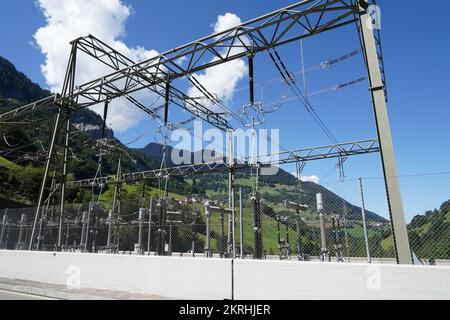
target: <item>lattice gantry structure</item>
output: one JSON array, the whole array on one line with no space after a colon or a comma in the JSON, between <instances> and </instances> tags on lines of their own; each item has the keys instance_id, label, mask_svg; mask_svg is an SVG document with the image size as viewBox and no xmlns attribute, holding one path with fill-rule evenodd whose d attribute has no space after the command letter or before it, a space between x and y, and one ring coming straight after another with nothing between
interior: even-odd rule
<instances>
[{"instance_id":1,"label":"lattice gantry structure","mask_svg":"<svg viewBox=\"0 0 450 320\"><path fill-rule=\"evenodd\" d=\"M233 131L226 112L217 112L201 99L192 97L175 87L175 80L184 78L211 102L221 105L218 98L212 94L195 78L194 73L238 59L247 59L249 67L249 106L255 105L254 82L254 57L264 52L269 54L282 76L301 100L302 94L290 77L276 51L278 47L348 25L356 24L361 42L361 48L366 64L378 135L377 139L372 139L341 143L321 124L308 102L304 101L305 107L332 140L332 144L327 146L290 150L274 155L267 155L258 160L259 165L271 164L304 163L308 161L333 158L339 158L343 163L348 157L380 151L385 178L387 195L394 235L394 241L398 262L404 264L412 263L402 201L397 174L387 109L386 83L379 30L374 30L369 8L375 1L359 0L305 0L247 22L241 25L178 47L138 63L91 35L73 40L63 88L60 93L0 115L0 124L12 124L21 116L47 110L55 110L54 125L45 161L45 171L39 195L29 249L33 248L36 227L47 194L47 182L55 157L55 141L60 134L65 136L61 155L61 179L52 186L60 193L60 230L58 238L58 248L61 243L66 188L77 188L113 182L118 186L121 182L158 178L162 170L132 173L122 173L119 167L116 177L97 177L89 180L67 182L70 152L71 114L81 109L104 104L104 124L102 137L104 137L108 107L112 100L120 98L146 113L153 119L159 120L166 126L170 125L169 112L176 107L223 131ZM165 176L184 176L226 170L230 175L230 191L232 187L232 176L234 171L254 165L246 161L229 161L221 163L193 165L165 169ZM75 81L77 57L81 52L111 68L113 72L79 85ZM139 91L147 91L163 99L164 103L158 107L148 107L131 95ZM275 156L277 161L270 161Z\"/></svg>"}]
</instances>

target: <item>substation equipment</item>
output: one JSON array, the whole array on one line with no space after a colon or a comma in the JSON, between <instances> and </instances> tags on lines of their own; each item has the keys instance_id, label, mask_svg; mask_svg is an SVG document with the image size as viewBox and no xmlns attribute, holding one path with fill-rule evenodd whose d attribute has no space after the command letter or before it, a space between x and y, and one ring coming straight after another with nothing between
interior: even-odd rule
<instances>
[{"instance_id":1,"label":"substation equipment","mask_svg":"<svg viewBox=\"0 0 450 320\"><path fill-rule=\"evenodd\" d=\"M124 98L132 105L148 114L151 118L160 120L167 129L170 125L169 115L177 107L223 131L230 132L234 129L221 112L215 112L200 100L191 97L175 87L175 80L185 78L209 99L217 102L217 98L206 90L193 75L197 72L238 59L247 59L249 67L249 108L257 109L254 91L255 56L267 53L288 85L296 94L307 110L312 111L311 106L297 87L276 49L281 46L349 25L357 26L368 77L378 137L346 143L340 143L334 139L329 146L291 150L279 154L280 160L272 164L303 163L314 160L338 158L342 161L352 156L377 152L381 154L389 212L391 218L397 262L403 264L412 264L412 257L407 232L403 204L397 174L396 164L387 109L387 98L380 30L374 29L370 9L376 2L364 0L304 0L229 29L175 48L159 55L137 63L91 35L73 40L63 88L60 93L0 115L0 124L12 123L19 117L30 115L42 110L55 110L53 130L45 159L45 169L28 244L28 250L39 250L41 243L41 228L47 217L44 209L48 203L47 195L59 192L59 197L57 250L63 250L63 226L65 219L65 201L68 188L87 188L114 183L116 189L112 212L108 219L112 234L119 229L120 217L120 188L123 183L158 179L167 186L168 177L187 176L209 172L228 171L230 203L226 210L218 209L220 214L233 210L231 196L234 192L234 173L238 170L255 166L256 162L225 161L221 163L193 165L169 168L163 164L159 170L134 173L123 173L119 162L117 175L112 177L97 176L92 179L80 181L67 181L70 150L71 116L78 110L104 103L104 119L103 138L106 125L109 104L116 98ZM76 83L77 56L82 52L111 68L112 72L83 84ZM156 205L159 211L158 254L164 254L172 249L166 243L168 228L177 221L170 222L166 205L167 191ZM81 243L89 250L96 245L95 227L98 223L98 211L92 203L82 224L86 226ZM256 191L250 200L254 203L255 259L263 258L260 203L261 195ZM47 188L50 172L56 163L55 144L61 134L64 138L60 175L50 193ZM164 99L164 105L157 109L148 108L131 95L139 91L149 91ZM322 259L327 260L329 255L326 243L322 243ZM141 242L137 250L142 251Z\"/></svg>"}]
</instances>

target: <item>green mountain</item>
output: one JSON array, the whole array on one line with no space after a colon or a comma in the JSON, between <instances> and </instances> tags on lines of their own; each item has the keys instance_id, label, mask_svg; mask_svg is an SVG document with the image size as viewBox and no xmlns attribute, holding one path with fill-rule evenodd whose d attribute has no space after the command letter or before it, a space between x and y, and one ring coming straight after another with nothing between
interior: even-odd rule
<instances>
[{"instance_id":1,"label":"green mountain","mask_svg":"<svg viewBox=\"0 0 450 320\"><path fill-rule=\"evenodd\" d=\"M0 197L28 205L33 205L37 198L40 183L43 173L43 161L45 157L45 152L38 160L25 158L24 155L42 152L42 145L48 144L50 130L53 123L51 116L57 110L53 108L43 113L48 116L48 120L39 124L41 129L36 129L29 126L16 126L11 131L4 129L0 140ZM87 130L73 130L77 132L71 138L71 152L72 156L69 162L70 178L75 180L86 179L94 177L98 169L98 151L96 147L96 140L101 136L100 129L103 124L102 117L87 108L73 113L71 121L78 128L91 128ZM49 91L43 89L20 72L7 60L0 56L0 114L9 111L31 102L36 101L51 95ZM107 136L112 138L112 143L121 150L123 155L122 166L124 171L129 172L148 170L159 168L159 162L143 153L128 148L114 138L114 132L110 129ZM119 154L111 153L103 158L102 165L102 175L110 175L116 173ZM172 179L169 185L169 190L179 192L184 194L189 192L189 186L180 179ZM69 201L83 201L81 193L68 193ZM63 137L58 137L57 143L61 146ZM23 160L17 162L18 157ZM60 173L55 170L56 176Z\"/></svg>"},{"instance_id":2,"label":"green mountain","mask_svg":"<svg viewBox=\"0 0 450 320\"><path fill-rule=\"evenodd\" d=\"M23 73L18 71L12 63L0 56L0 96L17 100L25 103L29 103L47 97L51 95L49 91L41 89L41 87L30 80Z\"/></svg>"}]
</instances>

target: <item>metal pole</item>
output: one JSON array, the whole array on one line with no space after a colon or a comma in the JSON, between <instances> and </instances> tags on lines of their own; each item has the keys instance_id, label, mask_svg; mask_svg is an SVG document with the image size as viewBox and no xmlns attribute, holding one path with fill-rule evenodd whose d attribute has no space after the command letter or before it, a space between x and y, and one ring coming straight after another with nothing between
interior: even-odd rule
<instances>
[{"instance_id":1,"label":"metal pole","mask_svg":"<svg viewBox=\"0 0 450 320\"><path fill-rule=\"evenodd\" d=\"M363 188L362 179L360 176L359 181L359 186L361 198L361 204L362 218L364 234L365 241L366 253L368 261L368 263L371 263L371 258L369 242L367 229L366 214L365 204L364 193Z\"/></svg>"},{"instance_id":2,"label":"metal pole","mask_svg":"<svg viewBox=\"0 0 450 320\"><path fill-rule=\"evenodd\" d=\"M276 218L277 222L277 235L278 249L279 259L281 260L283 259L283 255L282 248L283 247L281 239L281 231L280 220L280 216L277 214Z\"/></svg>"},{"instance_id":3,"label":"metal pole","mask_svg":"<svg viewBox=\"0 0 450 320\"><path fill-rule=\"evenodd\" d=\"M38 252L41 248L41 243L43 239L42 233L43 229L44 220L46 217L47 211L46 213L44 208L42 208L42 212L39 225L38 236L36 249Z\"/></svg>"},{"instance_id":4,"label":"metal pole","mask_svg":"<svg viewBox=\"0 0 450 320\"><path fill-rule=\"evenodd\" d=\"M236 226L235 213L235 203L234 194L234 190L233 188L232 197L232 210L231 214L232 218L232 256L234 260L236 257L236 235L235 231Z\"/></svg>"},{"instance_id":5,"label":"metal pole","mask_svg":"<svg viewBox=\"0 0 450 320\"><path fill-rule=\"evenodd\" d=\"M22 214L21 217L20 223L20 227L18 239L17 246L17 250L22 250L23 246L23 240L22 242L23 234L23 230L27 216L26 214Z\"/></svg>"},{"instance_id":6,"label":"metal pole","mask_svg":"<svg viewBox=\"0 0 450 320\"><path fill-rule=\"evenodd\" d=\"M149 216L148 231L147 248L147 255L150 255L151 249L151 233L152 215L152 208L153 200L151 196L150 200L149 211Z\"/></svg>"},{"instance_id":7,"label":"metal pole","mask_svg":"<svg viewBox=\"0 0 450 320\"><path fill-rule=\"evenodd\" d=\"M5 229L7 221L7 217L8 209L5 209L5 212L3 216L2 222L2 226L0 234L0 249L3 249L3 241Z\"/></svg>"},{"instance_id":8,"label":"metal pole","mask_svg":"<svg viewBox=\"0 0 450 320\"><path fill-rule=\"evenodd\" d=\"M91 248L88 248L89 244L90 236L90 222L91 218L92 202L91 203L90 201L87 215L86 226L85 235L84 252L90 251Z\"/></svg>"},{"instance_id":9,"label":"metal pole","mask_svg":"<svg viewBox=\"0 0 450 320\"><path fill-rule=\"evenodd\" d=\"M169 240L168 251L168 255L171 256L172 254L172 224L170 224L169 227Z\"/></svg>"},{"instance_id":10,"label":"metal pole","mask_svg":"<svg viewBox=\"0 0 450 320\"><path fill-rule=\"evenodd\" d=\"M317 201L317 210L319 213L320 226L321 242L321 261L325 261L329 260L329 256L326 241L326 231L324 218L324 214L323 209L324 211L323 202L323 197L321 193L320 193L316 195Z\"/></svg>"},{"instance_id":11,"label":"metal pole","mask_svg":"<svg viewBox=\"0 0 450 320\"><path fill-rule=\"evenodd\" d=\"M233 135L233 131L228 129L228 168L229 172L228 183L228 209L231 210L234 208L234 154ZM229 215L228 232L228 253L232 252L231 253L235 252L235 248L230 248L232 247L235 235L234 234L234 229L233 225L235 223L233 219L232 214Z\"/></svg>"},{"instance_id":12,"label":"metal pole","mask_svg":"<svg viewBox=\"0 0 450 320\"><path fill-rule=\"evenodd\" d=\"M286 220L285 228L286 236L286 251L287 259L290 259L290 255L291 253L290 248L291 250L290 246L289 229L289 222L290 221Z\"/></svg>"},{"instance_id":13,"label":"metal pole","mask_svg":"<svg viewBox=\"0 0 450 320\"><path fill-rule=\"evenodd\" d=\"M145 218L145 209L141 208L139 211L139 224L138 243L138 254L141 255L143 254L143 247L142 243L143 231L143 226Z\"/></svg>"},{"instance_id":14,"label":"metal pole","mask_svg":"<svg viewBox=\"0 0 450 320\"><path fill-rule=\"evenodd\" d=\"M158 255L161 256L165 255L166 251L165 247L166 243L166 228L167 218L166 214L167 210L167 206L166 199L160 199L159 218L158 239Z\"/></svg>"},{"instance_id":15,"label":"metal pole","mask_svg":"<svg viewBox=\"0 0 450 320\"><path fill-rule=\"evenodd\" d=\"M168 78L166 83L165 94L164 114L164 122L167 127L168 122L169 112L170 96L171 86L170 82L170 78Z\"/></svg>"},{"instance_id":16,"label":"metal pole","mask_svg":"<svg viewBox=\"0 0 450 320\"><path fill-rule=\"evenodd\" d=\"M339 256L339 260L340 262L344 262L344 256L342 248L342 242L341 225L341 221L339 215L337 218L337 236L338 242Z\"/></svg>"},{"instance_id":17,"label":"metal pole","mask_svg":"<svg viewBox=\"0 0 450 320\"><path fill-rule=\"evenodd\" d=\"M93 252L96 253L98 252L97 237L98 233L99 219L100 221L99 214L99 208L96 206L94 206L93 209L93 215L92 224L93 222L91 234L92 234L92 239L90 247L91 247Z\"/></svg>"},{"instance_id":18,"label":"metal pole","mask_svg":"<svg viewBox=\"0 0 450 320\"><path fill-rule=\"evenodd\" d=\"M210 235L211 237L210 230L210 226L211 214L210 209L209 202L206 202L205 205L205 215L207 220L206 227L206 246L205 251L206 253L206 257L211 257L210 251L211 253L210 242Z\"/></svg>"},{"instance_id":19,"label":"metal pole","mask_svg":"<svg viewBox=\"0 0 450 320\"><path fill-rule=\"evenodd\" d=\"M67 221L66 235L65 244L65 250L68 251L69 238L70 234L70 219L68 216Z\"/></svg>"},{"instance_id":20,"label":"metal pole","mask_svg":"<svg viewBox=\"0 0 450 320\"><path fill-rule=\"evenodd\" d=\"M262 230L260 206L260 196L258 192L257 191L252 195L254 214L254 225L255 247L255 259L263 259L264 252L262 236Z\"/></svg>"},{"instance_id":21,"label":"metal pole","mask_svg":"<svg viewBox=\"0 0 450 320\"><path fill-rule=\"evenodd\" d=\"M244 248L244 241L243 222L244 224L242 205L242 188L240 188L239 191L239 206L240 224L240 255L241 259L244 259L245 255Z\"/></svg>"},{"instance_id":22,"label":"metal pole","mask_svg":"<svg viewBox=\"0 0 450 320\"><path fill-rule=\"evenodd\" d=\"M248 55L249 74L249 79L250 97L250 104L253 106L255 104L254 85L254 64L253 55L252 53Z\"/></svg>"},{"instance_id":23,"label":"metal pole","mask_svg":"<svg viewBox=\"0 0 450 320\"><path fill-rule=\"evenodd\" d=\"M233 236L232 233L232 216L231 212L229 212L228 216L228 220L227 237L227 252L228 254L232 253L233 250L232 249Z\"/></svg>"},{"instance_id":24,"label":"metal pole","mask_svg":"<svg viewBox=\"0 0 450 320\"><path fill-rule=\"evenodd\" d=\"M220 252L220 258L224 258L224 247L225 235L224 216L224 211L222 208L220 211L220 225L221 229L220 238L220 246L219 244Z\"/></svg>"},{"instance_id":25,"label":"metal pole","mask_svg":"<svg viewBox=\"0 0 450 320\"><path fill-rule=\"evenodd\" d=\"M107 246L109 252L111 244L112 230L113 218L113 214L112 210L109 210L108 217L108 229L107 242Z\"/></svg>"},{"instance_id":26,"label":"metal pole","mask_svg":"<svg viewBox=\"0 0 450 320\"><path fill-rule=\"evenodd\" d=\"M85 210L82 215L82 222L81 220L82 226L81 234L80 245L81 247L84 246L85 240L85 232L86 220L87 216Z\"/></svg>"},{"instance_id":27,"label":"metal pole","mask_svg":"<svg viewBox=\"0 0 450 320\"><path fill-rule=\"evenodd\" d=\"M296 221L296 225L297 243L297 252L299 262L304 260L301 250L301 238L300 221L301 221L300 214L301 213L297 212Z\"/></svg>"},{"instance_id":28,"label":"metal pole","mask_svg":"<svg viewBox=\"0 0 450 320\"><path fill-rule=\"evenodd\" d=\"M344 217L343 215L344 223L344 231L346 247L347 259L349 260L346 262L350 262L350 249L348 236L347 227L347 217L348 211L347 206L345 202L345 200L343 200L344 208Z\"/></svg>"},{"instance_id":29,"label":"metal pole","mask_svg":"<svg viewBox=\"0 0 450 320\"><path fill-rule=\"evenodd\" d=\"M36 229L38 222L45 191L48 175L50 168L56 137L57 136L59 123L62 111L62 107L59 107L54 126L53 133L46 161L45 169L38 200L34 219L30 238L28 250L31 252L33 245Z\"/></svg>"},{"instance_id":30,"label":"metal pole","mask_svg":"<svg viewBox=\"0 0 450 320\"><path fill-rule=\"evenodd\" d=\"M396 163L387 107L384 85L382 80L371 15L366 8L361 8L360 21L360 27L363 49L368 71L373 106L381 150L381 156L385 180L387 197L389 210L392 223L394 243L396 250L397 262L400 264L412 264L413 262L406 224L404 210L398 177ZM367 5L366 1L362 1Z\"/></svg>"},{"instance_id":31,"label":"metal pole","mask_svg":"<svg viewBox=\"0 0 450 320\"><path fill-rule=\"evenodd\" d=\"M192 243L191 248L192 253L192 257L195 257L195 251L196 245L195 247L197 235L196 230L197 213L198 214L196 208L193 213L193 220L191 226Z\"/></svg>"}]
</instances>

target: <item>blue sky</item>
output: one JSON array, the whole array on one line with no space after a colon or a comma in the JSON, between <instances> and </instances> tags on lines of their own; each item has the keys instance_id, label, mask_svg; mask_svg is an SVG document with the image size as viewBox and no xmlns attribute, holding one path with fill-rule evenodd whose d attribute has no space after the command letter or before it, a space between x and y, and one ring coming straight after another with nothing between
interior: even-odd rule
<instances>
[{"instance_id":1,"label":"blue sky","mask_svg":"<svg viewBox=\"0 0 450 320\"><path fill-rule=\"evenodd\" d=\"M418 1L381 1L383 45L388 80L390 117L400 176L407 175L450 171L449 127L450 111L450 94L448 76L450 72L450 44L447 40L450 29L448 22L449 2L441 0L438 6L418 5ZM217 17L228 12L234 13L245 21L287 5L293 1L230 0L224 1L197 0L193 1L157 1L125 0L124 4L132 6L133 10L125 25L126 34L121 40L131 47L140 46L162 52L212 33ZM39 68L45 61L45 57L36 46L31 44L36 30L46 24L45 18L33 0L0 1L0 55L12 61L19 69L44 87L48 86ZM331 91L311 97L311 103L341 142L376 137L367 81L341 91ZM346 166L347 183L340 183L337 170L332 171L336 161L324 161L308 164L304 174L308 176L316 175L321 178L321 183L355 203L359 203L355 177L378 178L366 180L367 207L386 216L386 207L379 156L371 155L349 160ZM326 144L330 143L295 100L284 105L278 112L267 116L266 123L267 128L280 128L281 145L287 148L296 148ZM408 220L416 214L436 207L450 198L450 174L401 178L401 184ZM314 67L326 60L336 58L359 48L355 28L347 27L304 42L306 68ZM348 82L365 75L361 55L327 69L307 73L307 84L310 92L326 89L336 84ZM279 77L266 54L256 57L256 83ZM279 49L290 70L295 72L300 70L300 57L299 42ZM284 90L281 82L264 85L264 99L266 103L279 99ZM237 112L249 101L247 91L238 89L229 105ZM142 124L131 130L119 134L125 142L140 134L147 127ZM140 146L153 141L153 134L149 134L134 144ZM237 88L246 87L247 78L238 83ZM286 166L286 170L293 172L294 166ZM257 94L259 101L261 90L258 84Z\"/></svg>"}]
</instances>

